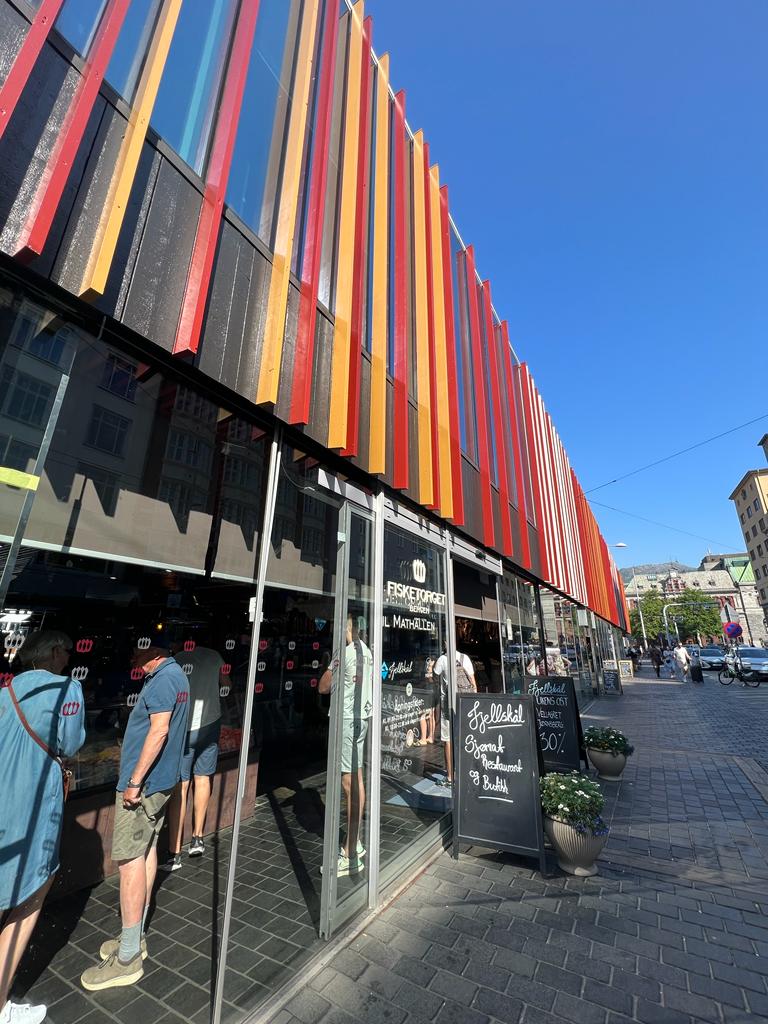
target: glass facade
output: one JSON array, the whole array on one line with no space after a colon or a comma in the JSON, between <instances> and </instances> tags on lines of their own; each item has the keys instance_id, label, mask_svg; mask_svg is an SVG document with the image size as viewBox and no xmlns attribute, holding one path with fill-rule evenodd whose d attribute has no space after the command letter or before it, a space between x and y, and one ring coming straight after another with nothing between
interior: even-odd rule
<instances>
[{"instance_id":1,"label":"glass facade","mask_svg":"<svg viewBox=\"0 0 768 1024\"><path fill-rule=\"evenodd\" d=\"M61 832L61 866L21 970L28 999L47 998L55 1005L120 1020L137 995L153 1020L173 1011L196 1021L239 1021L304 968L345 921L380 900L450 832L452 820L452 724L456 681L448 660L454 649L470 658L479 692L520 692L525 672L570 670L589 662L581 608L509 570L482 568L451 554L445 533L394 512L386 521L372 493L329 471L316 458L278 438L254 418L224 404L192 377L167 370L114 336L99 337L17 287L0 291L0 454L0 624L4 679L22 675L24 643L34 633L65 635L71 648L66 673L81 686L86 738L67 761L74 778ZM129 725L146 692L146 652L160 647L188 680L188 708L178 777L164 804L147 932L149 955L137 985L117 992L84 992L79 978L120 930L118 862L113 858L115 787L126 769ZM594 635L602 658L612 649L609 628L600 622Z\"/></svg>"}]
</instances>

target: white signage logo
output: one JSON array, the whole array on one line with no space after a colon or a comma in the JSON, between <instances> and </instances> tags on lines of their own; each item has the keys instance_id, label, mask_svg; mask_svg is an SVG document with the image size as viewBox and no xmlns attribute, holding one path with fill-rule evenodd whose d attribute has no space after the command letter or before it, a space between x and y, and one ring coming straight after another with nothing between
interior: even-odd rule
<instances>
[{"instance_id":1,"label":"white signage logo","mask_svg":"<svg viewBox=\"0 0 768 1024\"><path fill-rule=\"evenodd\" d=\"M137 642L137 648L140 650L147 650L150 646L150 642L151 642L149 637L140 637Z\"/></svg>"},{"instance_id":2,"label":"white signage logo","mask_svg":"<svg viewBox=\"0 0 768 1024\"><path fill-rule=\"evenodd\" d=\"M225 644L225 650L229 651L233 650L235 646L235 639L228 639Z\"/></svg>"},{"instance_id":3,"label":"white signage logo","mask_svg":"<svg viewBox=\"0 0 768 1024\"><path fill-rule=\"evenodd\" d=\"M263 661L259 661L257 664L257 671L262 672L266 670L266 663Z\"/></svg>"},{"instance_id":4,"label":"white signage logo","mask_svg":"<svg viewBox=\"0 0 768 1024\"><path fill-rule=\"evenodd\" d=\"M126 703L128 707L134 707L138 702L139 697L139 693L133 693L128 695Z\"/></svg>"},{"instance_id":5,"label":"white signage logo","mask_svg":"<svg viewBox=\"0 0 768 1024\"><path fill-rule=\"evenodd\" d=\"M230 689L230 685L225 685L220 687L220 697L225 697L229 695Z\"/></svg>"},{"instance_id":6,"label":"white signage logo","mask_svg":"<svg viewBox=\"0 0 768 1024\"><path fill-rule=\"evenodd\" d=\"M19 650L23 646L25 639L24 635L19 632L11 632L6 635L4 643L4 647L7 652L14 652Z\"/></svg>"},{"instance_id":7,"label":"white signage logo","mask_svg":"<svg viewBox=\"0 0 768 1024\"><path fill-rule=\"evenodd\" d=\"M189 663L185 663L182 667L182 671L188 676L193 672L193 664Z\"/></svg>"},{"instance_id":8,"label":"white signage logo","mask_svg":"<svg viewBox=\"0 0 768 1024\"><path fill-rule=\"evenodd\" d=\"M88 675L89 671L87 667L79 666L71 670L71 678L77 681L84 681Z\"/></svg>"},{"instance_id":9,"label":"white signage logo","mask_svg":"<svg viewBox=\"0 0 768 1024\"><path fill-rule=\"evenodd\" d=\"M412 564L413 577L416 582L424 583L426 579L426 565L421 559L415 559Z\"/></svg>"}]
</instances>

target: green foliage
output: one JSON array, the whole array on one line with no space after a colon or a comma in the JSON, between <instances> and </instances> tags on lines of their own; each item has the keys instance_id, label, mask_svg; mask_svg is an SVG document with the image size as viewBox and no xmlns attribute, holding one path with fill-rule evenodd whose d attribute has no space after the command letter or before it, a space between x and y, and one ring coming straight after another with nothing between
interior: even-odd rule
<instances>
[{"instance_id":1,"label":"green foliage","mask_svg":"<svg viewBox=\"0 0 768 1024\"><path fill-rule=\"evenodd\" d=\"M711 597L693 588L687 588L678 594L665 596L659 591L648 592L639 599L647 636L650 641L664 635L663 606L668 603L676 606L669 608L667 613L671 638L676 641L675 624L679 633L681 640L696 639L698 633L704 636L717 635L721 633L722 626L716 601ZM631 633L636 637L643 636L638 609L633 609L630 614ZM630 591L629 598L634 596Z\"/></svg>"},{"instance_id":2,"label":"green foliage","mask_svg":"<svg viewBox=\"0 0 768 1024\"><path fill-rule=\"evenodd\" d=\"M662 609L666 599L660 591L650 591L639 598L645 625L646 634L649 639L655 638L662 634L664 629L663 624ZM637 637L642 637L642 631L639 614L636 608L630 612L630 621L632 634ZM636 596L630 593L629 597Z\"/></svg>"},{"instance_id":3,"label":"green foliage","mask_svg":"<svg viewBox=\"0 0 768 1024\"><path fill-rule=\"evenodd\" d=\"M590 726L584 734L585 747L630 756L635 749L629 742L625 735L617 730L607 727Z\"/></svg>"},{"instance_id":4,"label":"green foliage","mask_svg":"<svg viewBox=\"0 0 768 1024\"><path fill-rule=\"evenodd\" d=\"M574 771L570 774L550 773L544 776L540 781L542 811L544 815L570 825L580 832L589 832L593 835L605 835L609 831L600 816L604 806L604 797L598 784L578 772Z\"/></svg>"}]
</instances>

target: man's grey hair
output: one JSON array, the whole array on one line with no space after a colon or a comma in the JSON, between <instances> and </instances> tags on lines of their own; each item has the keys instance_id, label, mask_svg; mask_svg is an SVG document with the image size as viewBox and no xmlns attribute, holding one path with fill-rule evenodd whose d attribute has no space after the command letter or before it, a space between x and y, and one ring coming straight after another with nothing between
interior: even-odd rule
<instances>
[{"instance_id":1,"label":"man's grey hair","mask_svg":"<svg viewBox=\"0 0 768 1024\"><path fill-rule=\"evenodd\" d=\"M56 647L61 647L71 649L73 645L70 637L61 630L43 630L30 633L16 655L16 659L26 668L33 668L48 659Z\"/></svg>"}]
</instances>

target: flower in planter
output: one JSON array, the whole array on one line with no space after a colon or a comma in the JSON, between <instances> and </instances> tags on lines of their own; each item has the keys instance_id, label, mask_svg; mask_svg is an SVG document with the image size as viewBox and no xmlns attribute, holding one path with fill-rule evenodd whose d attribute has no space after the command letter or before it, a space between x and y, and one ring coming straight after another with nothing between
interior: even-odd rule
<instances>
[{"instance_id":1,"label":"flower in planter","mask_svg":"<svg viewBox=\"0 0 768 1024\"><path fill-rule=\"evenodd\" d=\"M588 833L593 836L607 835L609 829L600 816L604 806L604 798L599 785L580 773L575 771L569 774L550 773L541 778L540 785L542 811L545 816L572 826L578 833Z\"/></svg>"},{"instance_id":2,"label":"flower in planter","mask_svg":"<svg viewBox=\"0 0 768 1024\"><path fill-rule=\"evenodd\" d=\"M609 727L590 726L584 734L584 743L587 748L605 751L626 756L630 756L635 749L629 742L626 736L619 731Z\"/></svg>"}]
</instances>

